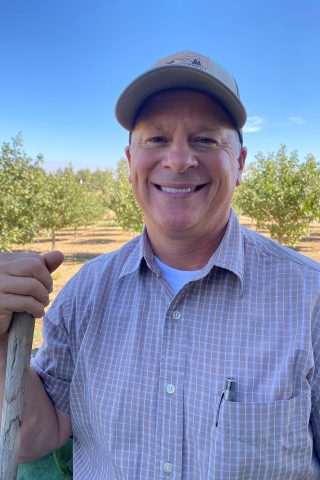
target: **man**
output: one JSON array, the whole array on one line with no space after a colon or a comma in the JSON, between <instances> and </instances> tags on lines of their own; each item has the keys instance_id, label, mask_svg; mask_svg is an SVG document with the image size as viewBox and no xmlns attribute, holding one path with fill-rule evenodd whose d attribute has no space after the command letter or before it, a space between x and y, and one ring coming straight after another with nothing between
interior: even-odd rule
<instances>
[{"instance_id":1,"label":"man","mask_svg":"<svg viewBox=\"0 0 320 480\"><path fill-rule=\"evenodd\" d=\"M116 108L118 121L131 132L130 144L126 149L133 190L143 212L146 226L142 234L116 252L101 256L88 263L67 283L44 319L44 344L30 368L22 434L21 461L30 460L59 446L73 433L74 439L74 479L182 479L186 480L249 479L320 479L319 353L320 349L320 265L256 233L241 227L230 203L235 188L240 184L247 151L242 145L242 130L246 117L235 80L224 70L206 57L192 52L181 52L158 62L156 66L133 81L121 95ZM7 328L13 311L27 310L37 316L42 316L52 282L49 274L63 261L60 252L53 252L40 257L4 253L0 259L1 368L3 377Z\"/></svg>"}]
</instances>

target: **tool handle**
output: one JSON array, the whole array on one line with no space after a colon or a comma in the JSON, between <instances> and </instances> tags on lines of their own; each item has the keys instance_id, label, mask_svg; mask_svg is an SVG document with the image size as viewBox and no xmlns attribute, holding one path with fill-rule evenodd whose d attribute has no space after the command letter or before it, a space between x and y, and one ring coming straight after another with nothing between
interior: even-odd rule
<instances>
[{"instance_id":1,"label":"tool handle","mask_svg":"<svg viewBox=\"0 0 320 480\"><path fill-rule=\"evenodd\" d=\"M17 475L19 450L20 444L20 429L22 418L26 378L30 362L35 321L34 317L27 313L23 312L13 314L9 332L6 373L4 393L1 424L0 435L0 480L15 480Z\"/></svg>"}]
</instances>

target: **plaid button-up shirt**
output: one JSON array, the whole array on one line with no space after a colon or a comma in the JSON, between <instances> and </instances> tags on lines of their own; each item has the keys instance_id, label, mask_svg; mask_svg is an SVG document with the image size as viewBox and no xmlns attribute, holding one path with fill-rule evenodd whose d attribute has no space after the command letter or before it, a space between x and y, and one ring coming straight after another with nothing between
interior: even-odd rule
<instances>
[{"instance_id":1,"label":"plaid button-up shirt","mask_svg":"<svg viewBox=\"0 0 320 480\"><path fill-rule=\"evenodd\" d=\"M170 287L161 276L145 231L116 252L98 257L84 266L63 289L44 320L44 343L33 363L56 407L71 414L74 438L74 479L79 480L151 480L172 479L195 480L320 479L320 268L319 264L258 234L240 226L235 213L231 211L228 227L220 245L200 274L174 295ZM237 384L236 401L227 401L223 393L227 376L235 377Z\"/></svg>"}]
</instances>

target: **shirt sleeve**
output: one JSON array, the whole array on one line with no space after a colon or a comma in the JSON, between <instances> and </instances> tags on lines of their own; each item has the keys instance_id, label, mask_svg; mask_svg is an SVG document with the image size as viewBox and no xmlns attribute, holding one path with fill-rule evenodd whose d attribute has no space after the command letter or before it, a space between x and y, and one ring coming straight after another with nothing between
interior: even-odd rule
<instances>
[{"instance_id":1,"label":"shirt sleeve","mask_svg":"<svg viewBox=\"0 0 320 480\"><path fill-rule=\"evenodd\" d=\"M43 332L44 342L34 358L31 361L31 366L42 380L44 387L56 408L66 413L70 413L69 396L71 383L74 370L74 363L70 346L70 339L69 332L72 312L73 280L72 278L61 291L53 303L43 320Z\"/></svg>"},{"instance_id":2,"label":"shirt sleeve","mask_svg":"<svg viewBox=\"0 0 320 480\"><path fill-rule=\"evenodd\" d=\"M312 327L312 342L313 346L314 368L314 374L313 379L311 384L312 390L312 406L310 420L312 430L313 438L314 452L320 461L320 294L316 303L314 311L314 319Z\"/></svg>"},{"instance_id":3,"label":"shirt sleeve","mask_svg":"<svg viewBox=\"0 0 320 480\"><path fill-rule=\"evenodd\" d=\"M319 460L320 460L320 403L319 398L314 397L312 400L312 406L311 417L310 419L312 428L313 440L314 452Z\"/></svg>"}]
</instances>

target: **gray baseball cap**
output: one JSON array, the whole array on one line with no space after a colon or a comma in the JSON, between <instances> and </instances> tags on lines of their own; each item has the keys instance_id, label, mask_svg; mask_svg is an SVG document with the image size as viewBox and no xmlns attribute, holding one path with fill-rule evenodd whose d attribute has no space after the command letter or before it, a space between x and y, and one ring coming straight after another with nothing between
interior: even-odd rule
<instances>
[{"instance_id":1,"label":"gray baseball cap","mask_svg":"<svg viewBox=\"0 0 320 480\"><path fill-rule=\"evenodd\" d=\"M218 100L228 113L233 120L242 144L242 128L245 124L247 115L244 107L240 99L239 89L235 79L222 67L209 58L195 52L185 50L159 60L153 67L142 74L132 81L121 94L116 104L115 110L115 114L118 121L125 129L131 131L138 113L143 103L152 95L163 90L178 88L186 88L198 90L211 95Z\"/></svg>"}]
</instances>

